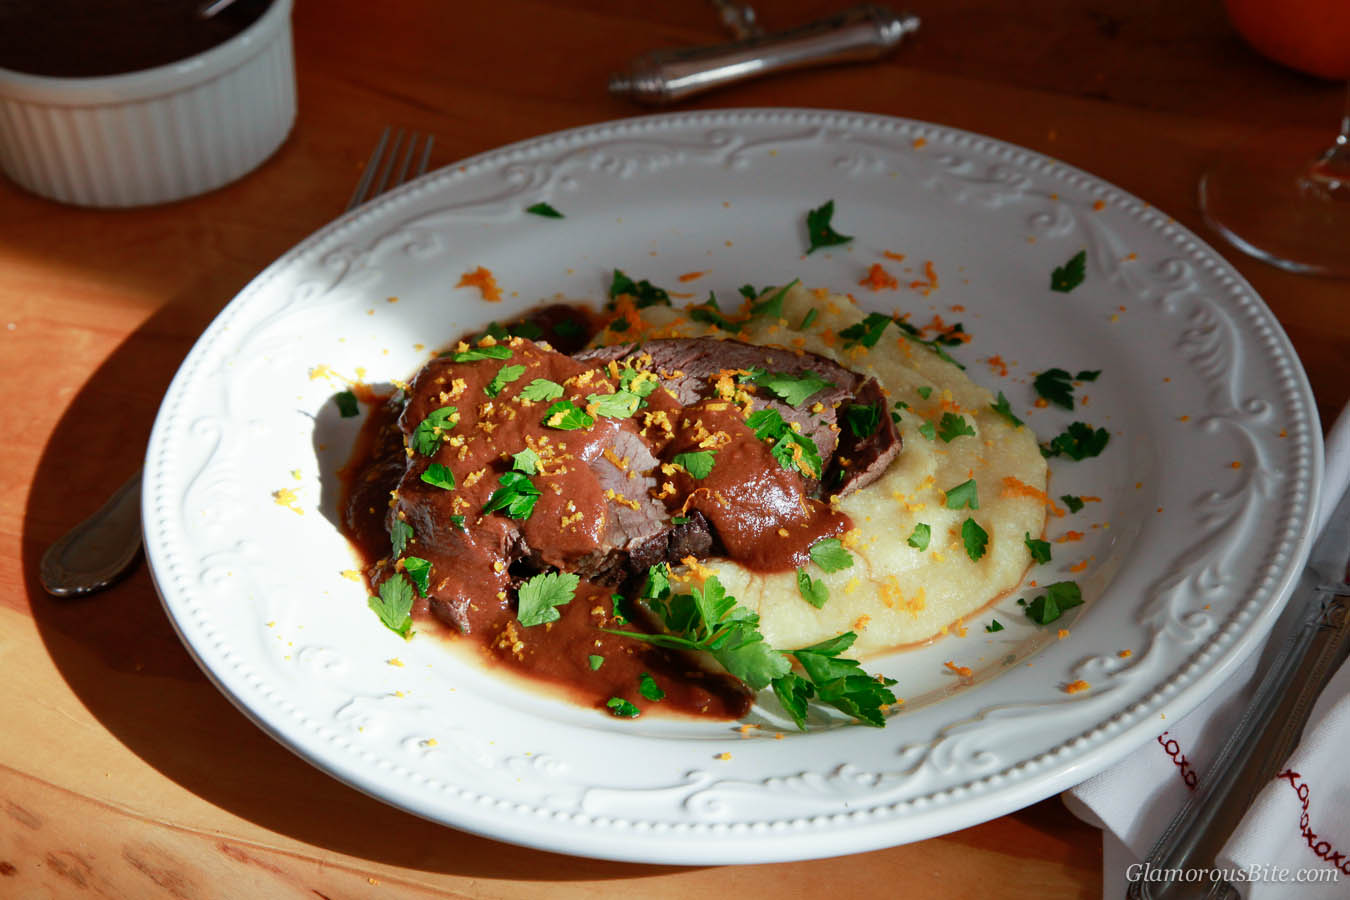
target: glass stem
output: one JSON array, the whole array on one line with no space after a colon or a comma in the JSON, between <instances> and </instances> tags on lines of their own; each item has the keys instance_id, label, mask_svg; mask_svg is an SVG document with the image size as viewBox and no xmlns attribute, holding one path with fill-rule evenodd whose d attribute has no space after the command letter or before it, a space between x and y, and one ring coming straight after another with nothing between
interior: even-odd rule
<instances>
[{"instance_id":1,"label":"glass stem","mask_svg":"<svg viewBox=\"0 0 1350 900\"><path fill-rule=\"evenodd\" d=\"M1350 202L1350 82L1346 82L1346 91L1339 132L1332 144L1312 163L1307 172L1305 183L1327 199Z\"/></svg>"}]
</instances>

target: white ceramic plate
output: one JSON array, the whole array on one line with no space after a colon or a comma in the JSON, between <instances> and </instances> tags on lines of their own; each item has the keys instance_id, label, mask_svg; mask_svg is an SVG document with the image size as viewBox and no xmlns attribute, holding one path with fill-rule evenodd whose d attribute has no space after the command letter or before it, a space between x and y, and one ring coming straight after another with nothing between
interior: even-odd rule
<instances>
[{"instance_id":1,"label":"white ceramic plate","mask_svg":"<svg viewBox=\"0 0 1350 900\"><path fill-rule=\"evenodd\" d=\"M1096 178L1034 153L974 135L915 121L821 111L761 110L658 116L570 131L505 148L442 170L332 223L271 266L229 305L198 342L168 391L148 451L144 497L146 548L166 609L192 653L225 693L274 737L338 779L422 817L507 841L581 855L657 863L743 863L830 856L921 839L1002 815L1079 782L1138 746L1213 690L1268 628L1304 558L1321 465L1320 435L1309 387L1285 335L1250 287L1214 252L1162 213ZM344 386L327 371L372 382L406 378L445 340L553 297L600 300L613 268L680 290L679 274L706 270L688 289L731 297L738 285L788 281L853 291L866 306L962 321L975 340L954 352L978 381L1004 392L1045 441L1076 418L1112 431L1106 453L1088 462L1052 461L1053 493L1099 496L1077 515L1051 521L1051 540L1078 529L1085 539L1055 544L1055 561L1028 578L1079 580L1089 601L1049 629L1031 625L1011 596L933 646L872 661L895 678L906 704L883 731L822 719L801 735L761 708L748 735L731 723L615 718L549 698L476 668L429 634L402 642L367 609L365 586L341 575L357 563L335 525L337 482L357 421L340 419L330 397ZM1032 407L1031 373L1051 367L1104 370L1074 415ZM831 198L851 245L805 257L804 213ZM871 292L857 285L873 261L909 282L931 259L939 289ZM1068 295L1049 291L1050 271L1082 249L1088 251L1087 281ZM508 296L492 305L456 281L480 264L492 270ZM522 211L543 200L566 214L552 221ZM975 671L964 680L942 665L950 659ZM1010 364L1007 377L982 360L996 354Z\"/></svg>"}]
</instances>

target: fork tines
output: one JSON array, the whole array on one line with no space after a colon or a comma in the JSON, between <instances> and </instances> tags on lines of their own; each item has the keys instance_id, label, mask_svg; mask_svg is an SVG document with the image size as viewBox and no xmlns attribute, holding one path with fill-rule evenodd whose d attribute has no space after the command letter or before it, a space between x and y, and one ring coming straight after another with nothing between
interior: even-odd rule
<instances>
[{"instance_id":1,"label":"fork tines","mask_svg":"<svg viewBox=\"0 0 1350 900\"><path fill-rule=\"evenodd\" d=\"M423 136L416 132L405 133L402 128L393 133L392 145L390 141L392 127L387 126L383 131L364 169L354 192L346 208L350 211L388 190L398 187L406 181L414 158L419 158L411 177L418 177L426 172L434 139L431 135ZM391 173L394 179L390 184Z\"/></svg>"}]
</instances>

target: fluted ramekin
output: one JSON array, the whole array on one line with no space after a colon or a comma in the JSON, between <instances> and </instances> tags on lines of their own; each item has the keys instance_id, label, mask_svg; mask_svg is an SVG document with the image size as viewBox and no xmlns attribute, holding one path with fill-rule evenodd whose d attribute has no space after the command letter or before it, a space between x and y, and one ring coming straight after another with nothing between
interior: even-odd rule
<instances>
[{"instance_id":1,"label":"fluted ramekin","mask_svg":"<svg viewBox=\"0 0 1350 900\"><path fill-rule=\"evenodd\" d=\"M296 94L290 22L292 0L277 0L247 29L206 51L165 66L110 76L73 78L46 77L0 69L0 169L23 188L54 200L89 207L126 207L161 203L197 195L233 181L256 168L281 145L296 120Z\"/></svg>"}]
</instances>

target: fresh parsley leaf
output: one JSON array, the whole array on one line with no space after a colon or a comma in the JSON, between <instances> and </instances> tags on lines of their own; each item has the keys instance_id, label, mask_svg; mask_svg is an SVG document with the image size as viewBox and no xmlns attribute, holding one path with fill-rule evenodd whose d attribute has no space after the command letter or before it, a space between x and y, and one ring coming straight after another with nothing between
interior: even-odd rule
<instances>
[{"instance_id":1,"label":"fresh parsley leaf","mask_svg":"<svg viewBox=\"0 0 1350 900\"><path fill-rule=\"evenodd\" d=\"M786 429L771 449L771 454L779 463L782 468L797 471L810 478L820 478L822 465L818 450L812 439L790 429Z\"/></svg>"},{"instance_id":2,"label":"fresh parsley leaf","mask_svg":"<svg viewBox=\"0 0 1350 900\"><path fill-rule=\"evenodd\" d=\"M562 396L564 392L562 386L548 379L536 378L521 390L520 396L533 402L544 402L554 400Z\"/></svg>"},{"instance_id":3,"label":"fresh parsley leaf","mask_svg":"<svg viewBox=\"0 0 1350 900\"><path fill-rule=\"evenodd\" d=\"M461 531L465 531L466 516L459 514L453 514L448 516L448 518L454 527Z\"/></svg>"},{"instance_id":4,"label":"fresh parsley leaf","mask_svg":"<svg viewBox=\"0 0 1350 900\"><path fill-rule=\"evenodd\" d=\"M992 619L990 624L986 625L984 630L989 633L995 633L1004 630L1004 626L996 619Z\"/></svg>"},{"instance_id":5,"label":"fresh parsley leaf","mask_svg":"<svg viewBox=\"0 0 1350 900\"><path fill-rule=\"evenodd\" d=\"M968 517L963 523L961 531L963 542L968 556L972 561L977 562L985 555L989 539L988 533L977 523L973 519Z\"/></svg>"},{"instance_id":6,"label":"fresh parsley leaf","mask_svg":"<svg viewBox=\"0 0 1350 900\"><path fill-rule=\"evenodd\" d=\"M714 292L710 292L707 300L704 304L688 307L688 312L691 320L710 324L725 331L736 332L740 330L740 326L725 317L721 312Z\"/></svg>"},{"instance_id":7,"label":"fresh parsley leaf","mask_svg":"<svg viewBox=\"0 0 1350 900\"><path fill-rule=\"evenodd\" d=\"M427 592L432 565L430 561L419 557L409 556L403 558L404 572L413 582L419 594L425 597Z\"/></svg>"},{"instance_id":8,"label":"fresh parsley leaf","mask_svg":"<svg viewBox=\"0 0 1350 900\"><path fill-rule=\"evenodd\" d=\"M1024 533L1024 543L1033 559L1033 561L1039 564L1045 564L1050 562L1052 557L1052 548L1050 542L1043 540L1030 538L1029 532Z\"/></svg>"},{"instance_id":9,"label":"fresh parsley leaf","mask_svg":"<svg viewBox=\"0 0 1350 900\"><path fill-rule=\"evenodd\" d=\"M853 240L852 236L843 235L835 231L832 226L832 219L834 212L834 202L832 198L820 207L809 211L806 216L806 225L809 243L807 255L824 247L840 245Z\"/></svg>"},{"instance_id":10,"label":"fresh parsley leaf","mask_svg":"<svg viewBox=\"0 0 1350 900\"><path fill-rule=\"evenodd\" d=\"M1071 513L1077 513L1084 507L1085 503L1080 497L1065 494L1059 498L1065 503Z\"/></svg>"},{"instance_id":11,"label":"fresh parsley leaf","mask_svg":"<svg viewBox=\"0 0 1350 900\"><path fill-rule=\"evenodd\" d=\"M413 443L416 450L424 456L434 456L439 449L443 440L447 438L450 430L458 423L459 417L457 407L447 406L432 411L417 426L413 435Z\"/></svg>"},{"instance_id":12,"label":"fresh parsley leaf","mask_svg":"<svg viewBox=\"0 0 1350 900\"><path fill-rule=\"evenodd\" d=\"M594 418L570 400L561 400L551 405L545 413L544 424L549 427L561 430L577 430L589 428L594 425Z\"/></svg>"},{"instance_id":13,"label":"fresh parsley leaf","mask_svg":"<svg viewBox=\"0 0 1350 900\"><path fill-rule=\"evenodd\" d=\"M973 478L950 489L946 493L946 508L951 509L959 509L963 507L967 507L973 510L979 508L977 485Z\"/></svg>"},{"instance_id":14,"label":"fresh parsley leaf","mask_svg":"<svg viewBox=\"0 0 1350 900\"><path fill-rule=\"evenodd\" d=\"M866 439L875 433L881 421L881 408L879 404L848 404L843 411L843 416L846 424L852 434L859 439Z\"/></svg>"},{"instance_id":15,"label":"fresh parsley leaf","mask_svg":"<svg viewBox=\"0 0 1350 900\"><path fill-rule=\"evenodd\" d=\"M827 573L835 572L851 567L854 561L851 555L843 546L841 540L837 538L827 538L812 544L809 549L809 556L814 563Z\"/></svg>"},{"instance_id":16,"label":"fresh parsley leaf","mask_svg":"<svg viewBox=\"0 0 1350 900\"><path fill-rule=\"evenodd\" d=\"M496 397L505 385L518 379L526 372L526 365L509 365L501 368L485 388L485 393L490 397Z\"/></svg>"},{"instance_id":17,"label":"fresh parsley leaf","mask_svg":"<svg viewBox=\"0 0 1350 900\"><path fill-rule=\"evenodd\" d=\"M1062 581L1045 586L1046 594L1036 597L1025 606L1024 611L1026 615L1038 624L1045 625L1057 620L1065 610L1081 605L1083 602L1079 586L1073 581Z\"/></svg>"},{"instance_id":18,"label":"fresh parsley leaf","mask_svg":"<svg viewBox=\"0 0 1350 900\"><path fill-rule=\"evenodd\" d=\"M630 702L619 697L612 697L606 702L606 706L613 716L623 718L637 718L640 714L640 710Z\"/></svg>"},{"instance_id":19,"label":"fresh parsley leaf","mask_svg":"<svg viewBox=\"0 0 1350 900\"><path fill-rule=\"evenodd\" d=\"M754 301L762 292L755 289L753 285L749 284L745 284L738 288L738 293L744 298L748 300Z\"/></svg>"},{"instance_id":20,"label":"fresh parsley leaf","mask_svg":"<svg viewBox=\"0 0 1350 900\"><path fill-rule=\"evenodd\" d=\"M615 269L609 290L609 296L612 301L622 295L633 297L635 308L640 309L655 305L670 305L670 297L668 292L644 279L636 283L620 270Z\"/></svg>"},{"instance_id":21,"label":"fresh parsley leaf","mask_svg":"<svg viewBox=\"0 0 1350 900\"><path fill-rule=\"evenodd\" d=\"M1076 381L1093 382L1100 376L1102 370L1080 370L1074 377Z\"/></svg>"},{"instance_id":22,"label":"fresh parsley leaf","mask_svg":"<svg viewBox=\"0 0 1350 900\"><path fill-rule=\"evenodd\" d=\"M924 421L919 425L917 429L922 436L931 441L936 439L936 429L932 422Z\"/></svg>"},{"instance_id":23,"label":"fresh parsley leaf","mask_svg":"<svg viewBox=\"0 0 1350 900\"><path fill-rule=\"evenodd\" d=\"M799 279L795 279L777 290L774 294L758 302L752 304L749 313L751 317L766 317L776 319L782 317L783 301L787 293L791 288L799 283Z\"/></svg>"},{"instance_id":24,"label":"fresh parsley leaf","mask_svg":"<svg viewBox=\"0 0 1350 900\"><path fill-rule=\"evenodd\" d=\"M466 351L457 352L452 355L453 362L467 362L491 359L507 359L512 357L512 352L510 348L501 344L491 346L473 347Z\"/></svg>"},{"instance_id":25,"label":"fresh parsley leaf","mask_svg":"<svg viewBox=\"0 0 1350 900\"><path fill-rule=\"evenodd\" d=\"M643 672L639 677L638 692L645 698L654 702L658 702L664 699L666 695L663 689L658 685L653 677L649 673Z\"/></svg>"},{"instance_id":26,"label":"fresh parsley leaf","mask_svg":"<svg viewBox=\"0 0 1350 900\"><path fill-rule=\"evenodd\" d=\"M649 371L637 369L626 365L620 372L620 390L635 394L640 398L646 399L659 385L657 377Z\"/></svg>"},{"instance_id":27,"label":"fresh parsley leaf","mask_svg":"<svg viewBox=\"0 0 1350 900\"><path fill-rule=\"evenodd\" d=\"M715 451L696 451L676 454L671 461L676 465L682 466L688 473L692 477L700 480L707 477L713 469L715 460Z\"/></svg>"},{"instance_id":28,"label":"fresh parsley leaf","mask_svg":"<svg viewBox=\"0 0 1350 900\"><path fill-rule=\"evenodd\" d=\"M561 619L556 607L571 602L579 583L579 577L576 573L549 572L534 576L521 584L518 593L517 620L524 626L529 627Z\"/></svg>"},{"instance_id":29,"label":"fresh parsley leaf","mask_svg":"<svg viewBox=\"0 0 1350 900\"><path fill-rule=\"evenodd\" d=\"M922 399L927 400L932 395L933 387L925 385L917 387L916 391Z\"/></svg>"},{"instance_id":30,"label":"fresh parsley leaf","mask_svg":"<svg viewBox=\"0 0 1350 900\"><path fill-rule=\"evenodd\" d=\"M637 410L641 400L637 394L622 390L610 394L594 393L587 396L588 408L594 404L596 415L612 418L626 418L632 416ZM584 427L588 427L592 423L587 423Z\"/></svg>"},{"instance_id":31,"label":"fresh parsley leaf","mask_svg":"<svg viewBox=\"0 0 1350 900\"><path fill-rule=\"evenodd\" d=\"M1085 280L1086 268L1086 250L1081 250L1067 261L1064 265L1057 267L1053 270L1050 282L1050 287L1052 291L1067 293L1073 290Z\"/></svg>"},{"instance_id":32,"label":"fresh parsley leaf","mask_svg":"<svg viewBox=\"0 0 1350 900\"><path fill-rule=\"evenodd\" d=\"M532 340L536 340L544 335L543 329L538 325L531 321L521 321L510 326L509 331L510 335L524 338Z\"/></svg>"},{"instance_id":33,"label":"fresh parsley leaf","mask_svg":"<svg viewBox=\"0 0 1350 900\"><path fill-rule=\"evenodd\" d=\"M681 525L686 524L690 521L689 517L683 516L673 516L670 521L674 525Z\"/></svg>"},{"instance_id":34,"label":"fresh parsley leaf","mask_svg":"<svg viewBox=\"0 0 1350 900\"><path fill-rule=\"evenodd\" d=\"M1037 375L1033 382L1033 387L1037 394L1046 400L1062 408L1070 410L1074 410L1072 375L1062 368L1052 368Z\"/></svg>"},{"instance_id":35,"label":"fresh parsley leaf","mask_svg":"<svg viewBox=\"0 0 1350 900\"><path fill-rule=\"evenodd\" d=\"M406 639L412 624L410 613L414 599L413 587L403 575L397 574L381 583L378 590L378 596L369 596L368 605L377 615L385 626Z\"/></svg>"},{"instance_id":36,"label":"fresh parsley leaf","mask_svg":"<svg viewBox=\"0 0 1350 900\"><path fill-rule=\"evenodd\" d=\"M754 384L764 388L794 408L798 408L811 396L826 388L833 388L834 384L826 380L813 371L807 371L798 376L785 373L761 373L749 379Z\"/></svg>"},{"instance_id":37,"label":"fresh parsley leaf","mask_svg":"<svg viewBox=\"0 0 1350 900\"><path fill-rule=\"evenodd\" d=\"M611 595L612 610L612 614L615 624L620 626L628 624L629 620L627 616L627 602L623 595L615 593Z\"/></svg>"},{"instance_id":38,"label":"fresh parsley leaf","mask_svg":"<svg viewBox=\"0 0 1350 900\"><path fill-rule=\"evenodd\" d=\"M591 654L587 656L589 668L593 671L599 670L606 660L602 655Z\"/></svg>"},{"instance_id":39,"label":"fresh parsley leaf","mask_svg":"<svg viewBox=\"0 0 1350 900\"><path fill-rule=\"evenodd\" d=\"M540 490L531 483L528 477L520 472L513 471L502 474L498 479L501 487L492 494L481 512L487 513L500 510L504 511L508 517L523 520L529 518L540 495Z\"/></svg>"},{"instance_id":40,"label":"fresh parsley leaf","mask_svg":"<svg viewBox=\"0 0 1350 900\"><path fill-rule=\"evenodd\" d=\"M607 328L609 330L618 333L626 332L630 327L629 321L623 317L619 317L608 323Z\"/></svg>"},{"instance_id":41,"label":"fresh parsley leaf","mask_svg":"<svg viewBox=\"0 0 1350 900\"><path fill-rule=\"evenodd\" d=\"M563 214L546 202L539 202L525 208L525 212L542 217L559 219L564 218Z\"/></svg>"},{"instance_id":42,"label":"fresh parsley leaf","mask_svg":"<svg viewBox=\"0 0 1350 900\"><path fill-rule=\"evenodd\" d=\"M907 541L908 545L920 551L924 551L928 548L931 538L931 527L925 523L917 523Z\"/></svg>"},{"instance_id":43,"label":"fresh parsley leaf","mask_svg":"<svg viewBox=\"0 0 1350 900\"><path fill-rule=\"evenodd\" d=\"M1077 461L1098 456L1104 449L1109 441L1110 433L1104 428L1095 429L1084 422L1074 422L1063 432L1052 439L1048 445L1042 445L1042 454L1048 458L1064 455Z\"/></svg>"},{"instance_id":44,"label":"fresh parsley leaf","mask_svg":"<svg viewBox=\"0 0 1350 900\"><path fill-rule=\"evenodd\" d=\"M538 455L532 448L527 447L513 456L512 470L529 475L537 474L541 461Z\"/></svg>"},{"instance_id":45,"label":"fresh parsley leaf","mask_svg":"<svg viewBox=\"0 0 1350 900\"><path fill-rule=\"evenodd\" d=\"M818 315L818 309L814 307L810 307L795 330L802 331L807 329L816 319Z\"/></svg>"},{"instance_id":46,"label":"fresh parsley leaf","mask_svg":"<svg viewBox=\"0 0 1350 900\"><path fill-rule=\"evenodd\" d=\"M968 339L965 335L964 328L962 323L955 323L945 331L939 334L933 339L935 343L944 346L959 346L965 343Z\"/></svg>"},{"instance_id":47,"label":"fresh parsley leaf","mask_svg":"<svg viewBox=\"0 0 1350 900\"><path fill-rule=\"evenodd\" d=\"M945 411L937 427L937 435L944 443L948 443L960 436L973 436L976 432L963 416Z\"/></svg>"},{"instance_id":48,"label":"fresh parsley leaf","mask_svg":"<svg viewBox=\"0 0 1350 900\"><path fill-rule=\"evenodd\" d=\"M772 443L771 454L783 469L798 471L810 477L818 477L821 473L821 462L818 449L810 438L791 429L776 410L765 408L751 413L745 420L746 425L754 431L758 439Z\"/></svg>"},{"instance_id":49,"label":"fresh parsley leaf","mask_svg":"<svg viewBox=\"0 0 1350 900\"><path fill-rule=\"evenodd\" d=\"M885 723L883 708L897 703L895 696L888 688L896 683L894 679L873 676L866 673L857 661L839 657L840 653L851 645L856 638L854 632L846 632L840 636L813 646L794 651L790 654L802 666L817 700L874 727L883 727ZM799 728L805 723L798 721Z\"/></svg>"},{"instance_id":50,"label":"fresh parsley leaf","mask_svg":"<svg viewBox=\"0 0 1350 900\"><path fill-rule=\"evenodd\" d=\"M844 348L860 344L865 347L870 348L877 344L888 325L894 321L891 316L878 313L869 313L862 322L846 327L839 332L839 336L845 340Z\"/></svg>"},{"instance_id":51,"label":"fresh parsley leaf","mask_svg":"<svg viewBox=\"0 0 1350 900\"><path fill-rule=\"evenodd\" d=\"M414 531L411 525L404 521L396 518L393 523L390 530L393 558L397 558L402 555L406 548L407 543L414 537Z\"/></svg>"},{"instance_id":52,"label":"fresh parsley leaf","mask_svg":"<svg viewBox=\"0 0 1350 900\"><path fill-rule=\"evenodd\" d=\"M799 729L805 730L805 723L809 702L814 697L815 691L809 680L790 672L786 675L773 680L772 687L774 692L784 709L794 721Z\"/></svg>"},{"instance_id":53,"label":"fresh parsley leaf","mask_svg":"<svg viewBox=\"0 0 1350 900\"><path fill-rule=\"evenodd\" d=\"M823 581L814 579L802 568L797 568L797 587L802 598L817 609L823 608L828 599L828 589Z\"/></svg>"},{"instance_id":54,"label":"fresh parsley leaf","mask_svg":"<svg viewBox=\"0 0 1350 900\"><path fill-rule=\"evenodd\" d=\"M432 463L420 474L420 481L445 490L452 490L455 486L455 480L452 472L448 467L440 463Z\"/></svg>"},{"instance_id":55,"label":"fresh parsley leaf","mask_svg":"<svg viewBox=\"0 0 1350 900\"><path fill-rule=\"evenodd\" d=\"M1013 427L1020 427L1025 423L1014 414L1008 401L1001 390L998 394L996 403L990 405L990 408L1005 418Z\"/></svg>"},{"instance_id":56,"label":"fresh parsley leaf","mask_svg":"<svg viewBox=\"0 0 1350 900\"><path fill-rule=\"evenodd\" d=\"M339 410L341 418L351 418L359 415L359 408L356 396L351 390L345 390L335 395L334 400Z\"/></svg>"},{"instance_id":57,"label":"fresh parsley leaf","mask_svg":"<svg viewBox=\"0 0 1350 900\"><path fill-rule=\"evenodd\" d=\"M642 592L640 596L644 599L653 599L658 598L669 592L670 588L668 567L663 563L649 567L648 575Z\"/></svg>"}]
</instances>

